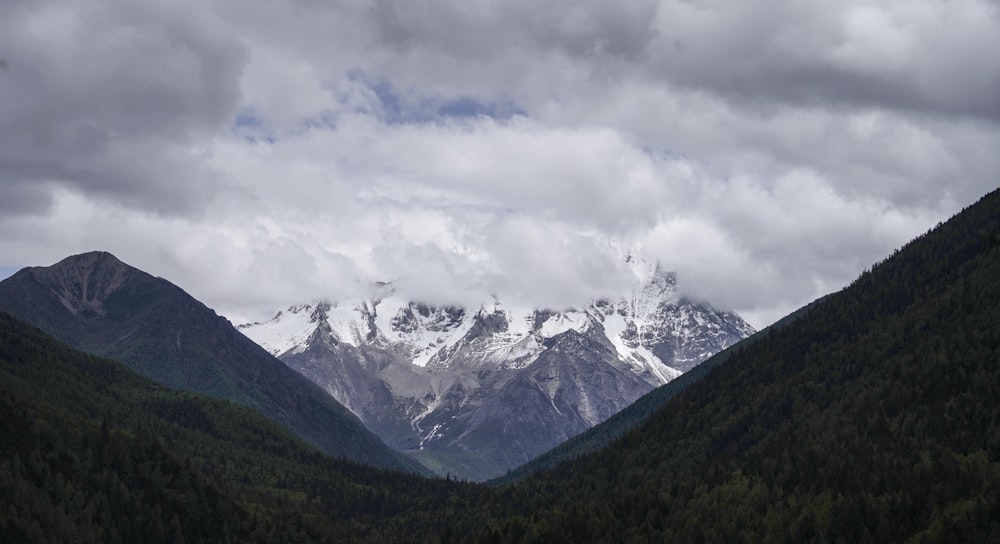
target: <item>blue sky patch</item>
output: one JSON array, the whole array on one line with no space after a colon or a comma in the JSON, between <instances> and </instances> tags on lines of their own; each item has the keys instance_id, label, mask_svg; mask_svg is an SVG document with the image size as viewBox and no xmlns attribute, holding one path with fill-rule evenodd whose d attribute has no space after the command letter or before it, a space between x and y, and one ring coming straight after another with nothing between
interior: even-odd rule
<instances>
[{"instance_id":1,"label":"blue sky patch","mask_svg":"<svg viewBox=\"0 0 1000 544\"><path fill-rule=\"evenodd\" d=\"M420 124L449 119L463 119L485 117L500 120L526 115L525 111L520 108L512 101L485 101L469 96L447 97L423 95L417 92L402 93L390 82L383 78L376 81L369 81L362 73L351 73L352 79L363 81L370 87L380 102L385 122L389 124Z\"/></svg>"},{"instance_id":2,"label":"blue sky patch","mask_svg":"<svg viewBox=\"0 0 1000 544\"><path fill-rule=\"evenodd\" d=\"M238 112L233 122L232 131L234 135L250 143L264 143L273 144L275 140L271 130L266 124L258 115L254 107L247 105L243 105Z\"/></svg>"},{"instance_id":3,"label":"blue sky patch","mask_svg":"<svg viewBox=\"0 0 1000 544\"><path fill-rule=\"evenodd\" d=\"M6 279L12 275L21 268L9 266L0 266L0 280Z\"/></svg>"}]
</instances>

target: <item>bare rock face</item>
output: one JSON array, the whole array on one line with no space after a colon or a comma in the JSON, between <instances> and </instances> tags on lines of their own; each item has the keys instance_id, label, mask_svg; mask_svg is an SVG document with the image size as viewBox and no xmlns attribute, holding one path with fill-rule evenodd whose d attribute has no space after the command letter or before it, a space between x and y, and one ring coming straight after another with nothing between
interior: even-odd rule
<instances>
[{"instance_id":1,"label":"bare rock face","mask_svg":"<svg viewBox=\"0 0 1000 544\"><path fill-rule=\"evenodd\" d=\"M73 315L85 315L92 313L98 316L105 316L104 301L122 286L129 275L127 266L108 252L94 252L81 255L74 259L67 259L54 266L39 272L40 276L46 279L52 293Z\"/></svg>"},{"instance_id":2,"label":"bare rock face","mask_svg":"<svg viewBox=\"0 0 1000 544\"><path fill-rule=\"evenodd\" d=\"M497 476L610 417L645 394L755 331L737 315L680 297L674 274L654 267L640 287L627 296L597 300L582 308L561 310L508 307L496 299L477 308L441 307L396 298L385 284L383 297L358 303L322 303L290 307L267 322L239 326L245 334L290 366L314 381L360 417L364 423L390 445L412 453L437 472L478 481Z\"/></svg>"}]
</instances>

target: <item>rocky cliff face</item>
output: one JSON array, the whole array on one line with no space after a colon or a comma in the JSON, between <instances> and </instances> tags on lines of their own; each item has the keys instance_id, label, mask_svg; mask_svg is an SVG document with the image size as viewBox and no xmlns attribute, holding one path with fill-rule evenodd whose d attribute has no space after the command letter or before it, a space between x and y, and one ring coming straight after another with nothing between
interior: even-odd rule
<instances>
[{"instance_id":1,"label":"rocky cliff face","mask_svg":"<svg viewBox=\"0 0 1000 544\"><path fill-rule=\"evenodd\" d=\"M613 415L648 391L671 380L709 356L754 332L739 316L679 297L675 276L656 267L636 291L618 299L601 299L579 309L555 310L509 307L496 299L477 308L438 307L396 298L388 289L384 297L352 304L321 303L293 306L266 322L239 326L242 331L290 366L313 380L350 409L391 446L414 453L437 471L471 479L483 479L503 473Z\"/></svg>"}]
</instances>

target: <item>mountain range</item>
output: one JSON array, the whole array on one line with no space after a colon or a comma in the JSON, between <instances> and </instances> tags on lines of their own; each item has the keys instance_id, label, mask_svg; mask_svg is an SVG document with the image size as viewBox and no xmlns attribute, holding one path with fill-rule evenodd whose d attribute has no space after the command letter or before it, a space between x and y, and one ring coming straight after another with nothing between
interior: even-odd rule
<instances>
[{"instance_id":1,"label":"mountain range","mask_svg":"<svg viewBox=\"0 0 1000 544\"><path fill-rule=\"evenodd\" d=\"M658 411L672 399L702 379L710 372L750 345L795 322L825 300L824 296L781 319L764 329L723 350L667 384L653 390L600 424L564 442L501 476L490 481L490 485L505 485L523 480L538 472L554 468L560 464L601 450L643 422Z\"/></svg>"},{"instance_id":2,"label":"mountain range","mask_svg":"<svg viewBox=\"0 0 1000 544\"><path fill-rule=\"evenodd\" d=\"M437 306L414 302L396 295L391 284L378 284L379 296L352 304L323 302L291 306L267 322L239 325L241 331L293 368L318 384L361 418L364 423L390 445L411 454L439 474L479 481L498 476L614 415L646 393L674 379L703 360L754 332L738 315L681 297L675 275L654 264L646 264L628 255L639 285L626 296L596 300L581 308L560 310L509 307L496 299L477 307Z\"/></svg>"},{"instance_id":3,"label":"mountain range","mask_svg":"<svg viewBox=\"0 0 1000 544\"><path fill-rule=\"evenodd\" d=\"M114 361L81 353L12 317L0 312L0 542L471 542L833 542L993 543L1000 537L1000 309L1000 191L996 191L870 268L844 290L829 295L698 366L683 387L662 386L639 401L647 408L622 412L638 420L591 452L558 462L511 484L494 487L374 469L322 455L278 425L239 405L158 386ZM587 433L621 427L612 419Z\"/></svg>"}]
</instances>

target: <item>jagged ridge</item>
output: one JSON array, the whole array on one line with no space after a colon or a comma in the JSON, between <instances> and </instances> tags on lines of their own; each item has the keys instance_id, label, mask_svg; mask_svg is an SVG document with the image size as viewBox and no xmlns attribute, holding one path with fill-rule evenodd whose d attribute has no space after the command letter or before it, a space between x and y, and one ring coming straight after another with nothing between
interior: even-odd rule
<instances>
[{"instance_id":1,"label":"jagged ridge","mask_svg":"<svg viewBox=\"0 0 1000 544\"><path fill-rule=\"evenodd\" d=\"M739 316L680 297L674 274L655 267L644 283L629 296L597 300L580 309L557 310L510 307L496 299L475 309L429 305L398 298L385 283L383 297L352 304L324 302L289 307L268 322L240 325L242 331L289 365L316 382L360 417L368 426L395 448L415 452L440 471L476 480L499 475L615 414L648 391L675 378L708 357L754 332Z\"/></svg>"}]
</instances>

